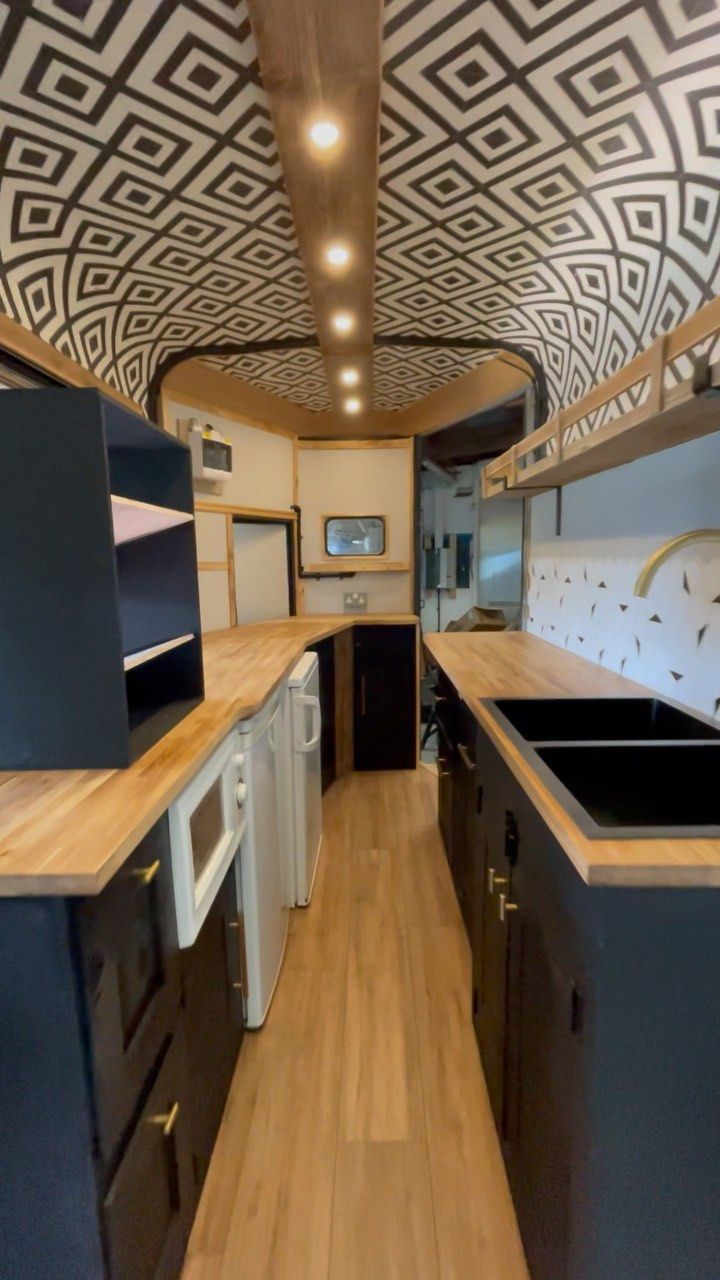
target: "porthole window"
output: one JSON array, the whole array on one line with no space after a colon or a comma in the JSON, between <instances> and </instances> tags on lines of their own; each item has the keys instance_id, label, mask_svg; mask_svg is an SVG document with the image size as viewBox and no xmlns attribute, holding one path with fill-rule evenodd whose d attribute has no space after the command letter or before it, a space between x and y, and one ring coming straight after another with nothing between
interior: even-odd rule
<instances>
[{"instance_id":1,"label":"porthole window","mask_svg":"<svg viewBox=\"0 0 720 1280\"><path fill-rule=\"evenodd\" d=\"M385 553L386 537L385 516L331 516L324 519L324 546L326 555L336 557L364 557L381 556Z\"/></svg>"}]
</instances>

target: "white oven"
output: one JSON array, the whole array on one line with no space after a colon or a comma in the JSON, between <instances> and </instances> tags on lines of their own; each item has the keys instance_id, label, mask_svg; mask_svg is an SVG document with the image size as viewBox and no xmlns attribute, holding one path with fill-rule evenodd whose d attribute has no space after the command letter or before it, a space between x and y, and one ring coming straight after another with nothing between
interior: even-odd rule
<instances>
[{"instance_id":1,"label":"white oven","mask_svg":"<svg viewBox=\"0 0 720 1280\"><path fill-rule=\"evenodd\" d=\"M170 837L179 947L189 947L194 943L225 875L237 852L247 823L245 799L244 758L238 733L234 729L205 763L169 810Z\"/></svg>"}]
</instances>

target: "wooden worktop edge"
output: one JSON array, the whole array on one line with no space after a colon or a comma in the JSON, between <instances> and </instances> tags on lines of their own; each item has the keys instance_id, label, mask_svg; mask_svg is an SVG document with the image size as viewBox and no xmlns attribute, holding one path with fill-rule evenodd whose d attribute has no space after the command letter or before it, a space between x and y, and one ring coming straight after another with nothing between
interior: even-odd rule
<instances>
[{"instance_id":1,"label":"wooden worktop edge","mask_svg":"<svg viewBox=\"0 0 720 1280\"><path fill-rule=\"evenodd\" d=\"M168 770L168 783L137 810L130 831L100 860L95 871L52 872L39 863L26 871L2 872L2 832L0 828L0 897L37 896L93 896L101 892L144 836L178 796L235 725L256 715L281 685L309 646L358 625L418 625L419 619L411 614L371 614L363 615L311 615L243 626L203 635L206 666L211 666L213 652L232 642L251 641L261 646L282 645L284 661L254 699L213 697L212 688L203 702L128 770L78 771L78 780L95 771L98 785L87 792L90 797L100 788L112 791L114 777L129 776L134 768L151 773L155 767ZM172 753L174 741L185 752L187 733L196 726L199 743L179 770L170 758L165 766L161 760ZM64 793L58 822L65 820L77 823L81 837L83 798L73 806ZM38 779L38 793L42 793L44 780L55 781L60 775L41 773L21 777ZM4 775L0 777L0 821L2 817L2 785L22 775ZM14 845L23 843L10 833L10 855ZM108 794L107 803L112 806L112 796Z\"/></svg>"},{"instance_id":2,"label":"wooden worktop edge","mask_svg":"<svg viewBox=\"0 0 720 1280\"><path fill-rule=\"evenodd\" d=\"M469 691L445 657L438 653L434 640L453 641L448 635L431 633L422 638L426 649L448 678L481 727L486 733L585 883L593 887L664 888L720 887L720 841L693 837L639 837L591 840L584 835L560 802L547 787L530 762L483 704L483 699L497 696L490 691L480 694ZM694 860L688 856L697 844L713 847L718 862ZM657 858L622 861L617 856L619 845L637 856L638 849ZM563 663L563 651L536 637L527 637L535 643L555 649L558 662ZM678 846L686 848L686 861L675 861L669 856L671 850L677 853ZM636 694L639 686L627 680L627 697Z\"/></svg>"}]
</instances>

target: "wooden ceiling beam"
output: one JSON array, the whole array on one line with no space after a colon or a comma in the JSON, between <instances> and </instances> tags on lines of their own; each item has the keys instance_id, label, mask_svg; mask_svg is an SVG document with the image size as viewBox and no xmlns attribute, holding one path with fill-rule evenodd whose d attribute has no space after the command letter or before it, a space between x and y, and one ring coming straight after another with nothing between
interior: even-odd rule
<instances>
[{"instance_id":1,"label":"wooden ceiling beam","mask_svg":"<svg viewBox=\"0 0 720 1280\"><path fill-rule=\"evenodd\" d=\"M268 99L331 393L333 429L336 434L355 434L364 429L363 414L352 417L342 412L342 400L355 393L368 409L372 402L372 356L381 69L382 0L249 0L249 11L256 40L263 83ZM308 138L309 126L318 119L332 119L341 131L339 144L324 153L312 147ZM328 268L324 256L328 243L343 242L352 254L348 266L341 269ZM361 372L357 391L349 392L338 384L339 369L350 362ZM343 338L332 329L331 316L338 311L351 312L355 323L351 333Z\"/></svg>"}]
</instances>

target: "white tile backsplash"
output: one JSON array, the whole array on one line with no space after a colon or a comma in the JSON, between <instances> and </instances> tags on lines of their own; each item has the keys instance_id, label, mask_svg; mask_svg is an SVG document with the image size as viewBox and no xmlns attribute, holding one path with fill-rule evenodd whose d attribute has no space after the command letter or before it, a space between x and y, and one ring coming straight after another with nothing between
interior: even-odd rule
<instances>
[{"instance_id":1,"label":"white tile backsplash","mask_svg":"<svg viewBox=\"0 0 720 1280\"><path fill-rule=\"evenodd\" d=\"M645 599L632 594L637 575L647 556L671 536L692 529L720 526L720 437L712 436L572 485L564 489L562 534L555 538L555 498L551 493L532 500L527 628L531 632L711 715L720 709L720 545L697 543L677 553L659 570Z\"/></svg>"}]
</instances>

